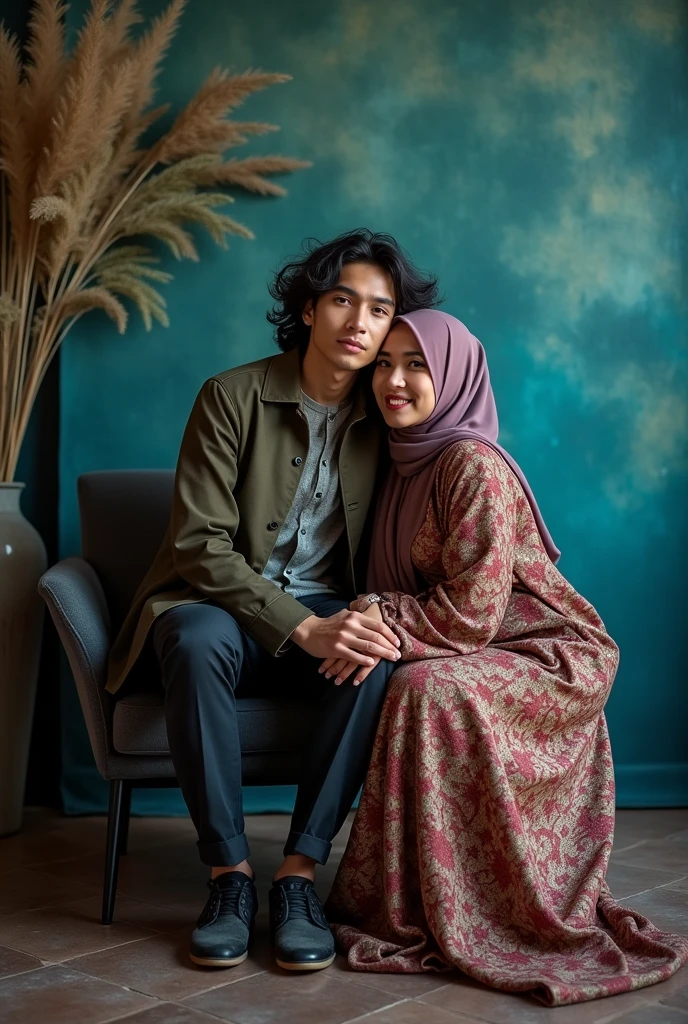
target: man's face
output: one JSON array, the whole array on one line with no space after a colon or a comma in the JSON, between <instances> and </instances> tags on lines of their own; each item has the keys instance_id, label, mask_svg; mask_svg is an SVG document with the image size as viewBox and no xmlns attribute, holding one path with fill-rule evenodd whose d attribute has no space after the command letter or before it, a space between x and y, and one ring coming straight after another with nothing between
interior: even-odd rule
<instances>
[{"instance_id":1,"label":"man's face","mask_svg":"<svg viewBox=\"0 0 688 1024\"><path fill-rule=\"evenodd\" d=\"M336 287L320 296L315 306L310 300L303 311L303 321L311 327L309 346L316 349L320 357L337 369L356 371L373 362L390 328L395 310L395 295L392 279L388 272L376 264L353 262L343 267Z\"/></svg>"}]
</instances>

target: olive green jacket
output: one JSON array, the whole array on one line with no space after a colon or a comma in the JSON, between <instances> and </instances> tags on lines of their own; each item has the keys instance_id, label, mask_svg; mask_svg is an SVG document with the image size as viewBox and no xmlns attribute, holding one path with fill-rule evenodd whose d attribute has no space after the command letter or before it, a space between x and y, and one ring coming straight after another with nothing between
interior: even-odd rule
<instances>
[{"instance_id":1,"label":"olive green jacket","mask_svg":"<svg viewBox=\"0 0 688 1024\"><path fill-rule=\"evenodd\" d=\"M210 600L227 610L255 640L275 656L296 627L312 613L303 604L261 575L295 496L309 442L308 424L301 407L300 363L297 350L228 370L209 379L200 390L185 429L177 465L170 523L159 552L140 586L110 654L106 689L116 693L139 657L155 617L177 605ZM365 579L356 576L355 561L375 487L382 433L380 419L359 387L346 428L338 460L348 550L341 589L351 595L364 588Z\"/></svg>"}]
</instances>

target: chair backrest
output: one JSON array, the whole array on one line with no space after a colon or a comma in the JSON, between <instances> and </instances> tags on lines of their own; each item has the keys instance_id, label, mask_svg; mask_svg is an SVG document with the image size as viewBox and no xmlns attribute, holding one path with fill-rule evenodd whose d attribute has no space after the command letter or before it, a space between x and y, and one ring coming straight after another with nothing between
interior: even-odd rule
<instances>
[{"instance_id":1,"label":"chair backrest","mask_svg":"<svg viewBox=\"0 0 688 1024\"><path fill-rule=\"evenodd\" d=\"M80 514L82 554L95 570L102 584L110 612L113 634L117 632L129 608L136 589L153 561L168 526L173 492L174 470L116 470L85 473L78 478L78 495Z\"/></svg>"}]
</instances>

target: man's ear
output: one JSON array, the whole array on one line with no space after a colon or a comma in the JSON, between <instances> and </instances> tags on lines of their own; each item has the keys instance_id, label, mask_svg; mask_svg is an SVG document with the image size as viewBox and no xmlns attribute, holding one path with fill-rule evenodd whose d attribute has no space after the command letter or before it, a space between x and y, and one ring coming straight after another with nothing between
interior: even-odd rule
<instances>
[{"instance_id":1,"label":"man's ear","mask_svg":"<svg viewBox=\"0 0 688 1024\"><path fill-rule=\"evenodd\" d=\"M312 299L308 299L303 309L302 314L302 318L305 324L311 327L313 323L314 311L314 307Z\"/></svg>"}]
</instances>

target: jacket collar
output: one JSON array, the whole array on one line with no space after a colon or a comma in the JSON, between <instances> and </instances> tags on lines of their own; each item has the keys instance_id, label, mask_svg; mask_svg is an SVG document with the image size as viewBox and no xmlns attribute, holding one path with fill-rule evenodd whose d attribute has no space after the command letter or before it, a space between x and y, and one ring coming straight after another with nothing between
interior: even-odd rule
<instances>
[{"instance_id":1,"label":"jacket collar","mask_svg":"<svg viewBox=\"0 0 688 1024\"><path fill-rule=\"evenodd\" d=\"M269 362L261 394L262 400L268 402L282 402L299 404L301 400L300 363L298 349L295 348L289 351L273 357Z\"/></svg>"},{"instance_id":2,"label":"jacket collar","mask_svg":"<svg viewBox=\"0 0 688 1024\"><path fill-rule=\"evenodd\" d=\"M271 402L301 404L301 381L299 350L295 348L287 352L272 357L268 366L262 390L261 397L262 401ZM357 382L352 395L353 406L352 413L355 420L362 418L369 413L366 400L365 387ZM374 402L371 394L370 399Z\"/></svg>"}]
</instances>

